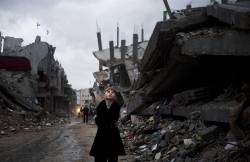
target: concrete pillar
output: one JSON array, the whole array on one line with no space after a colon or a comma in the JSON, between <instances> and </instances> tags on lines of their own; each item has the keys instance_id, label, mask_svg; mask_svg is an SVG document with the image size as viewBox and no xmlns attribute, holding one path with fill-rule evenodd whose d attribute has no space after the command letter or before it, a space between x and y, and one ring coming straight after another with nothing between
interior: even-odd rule
<instances>
[{"instance_id":1,"label":"concrete pillar","mask_svg":"<svg viewBox=\"0 0 250 162\"><path fill-rule=\"evenodd\" d=\"M167 0L163 0L168 14L171 20L172 18L173 20L173 16L170 8Z\"/></svg>"},{"instance_id":2,"label":"concrete pillar","mask_svg":"<svg viewBox=\"0 0 250 162\"><path fill-rule=\"evenodd\" d=\"M163 21L166 21L167 19L167 11L163 11Z\"/></svg>"},{"instance_id":3,"label":"concrete pillar","mask_svg":"<svg viewBox=\"0 0 250 162\"><path fill-rule=\"evenodd\" d=\"M98 46L99 51L102 51L102 46L101 33L99 32L97 32ZM99 71L102 71L103 70L102 65L102 64L99 60Z\"/></svg>"},{"instance_id":4,"label":"concrete pillar","mask_svg":"<svg viewBox=\"0 0 250 162\"><path fill-rule=\"evenodd\" d=\"M113 41L109 41L110 57L110 60L113 61L114 59L114 46Z\"/></svg>"},{"instance_id":5,"label":"concrete pillar","mask_svg":"<svg viewBox=\"0 0 250 162\"><path fill-rule=\"evenodd\" d=\"M144 40L144 30L142 26L141 33L141 42L145 41Z\"/></svg>"},{"instance_id":6,"label":"concrete pillar","mask_svg":"<svg viewBox=\"0 0 250 162\"><path fill-rule=\"evenodd\" d=\"M138 55L138 48L137 50L138 44L138 34L133 34L133 63L136 64L137 63Z\"/></svg>"},{"instance_id":7,"label":"concrete pillar","mask_svg":"<svg viewBox=\"0 0 250 162\"><path fill-rule=\"evenodd\" d=\"M40 43L41 41L41 36L36 36L35 41L35 43Z\"/></svg>"},{"instance_id":8,"label":"concrete pillar","mask_svg":"<svg viewBox=\"0 0 250 162\"><path fill-rule=\"evenodd\" d=\"M227 4L228 2L228 0L222 0L222 2L221 0L222 4Z\"/></svg>"},{"instance_id":9,"label":"concrete pillar","mask_svg":"<svg viewBox=\"0 0 250 162\"><path fill-rule=\"evenodd\" d=\"M2 36L0 31L0 55L2 51Z\"/></svg>"},{"instance_id":10,"label":"concrete pillar","mask_svg":"<svg viewBox=\"0 0 250 162\"><path fill-rule=\"evenodd\" d=\"M117 26L117 47L119 47L119 26Z\"/></svg>"},{"instance_id":11,"label":"concrete pillar","mask_svg":"<svg viewBox=\"0 0 250 162\"><path fill-rule=\"evenodd\" d=\"M102 46L101 33L99 32L97 32L98 46L99 51L102 51Z\"/></svg>"},{"instance_id":12,"label":"concrete pillar","mask_svg":"<svg viewBox=\"0 0 250 162\"><path fill-rule=\"evenodd\" d=\"M125 61L123 60L125 60L126 46L126 40L121 40L121 45L120 49L121 53L121 60Z\"/></svg>"}]
</instances>

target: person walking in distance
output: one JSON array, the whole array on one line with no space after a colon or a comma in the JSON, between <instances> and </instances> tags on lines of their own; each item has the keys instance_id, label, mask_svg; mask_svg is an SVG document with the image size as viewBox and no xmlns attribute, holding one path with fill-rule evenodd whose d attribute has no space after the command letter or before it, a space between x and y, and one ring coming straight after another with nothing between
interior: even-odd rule
<instances>
[{"instance_id":1,"label":"person walking in distance","mask_svg":"<svg viewBox=\"0 0 250 162\"><path fill-rule=\"evenodd\" d=\"M96 109L96 116L95 120L96 124L98 127L97 131L92 147L90 151L90 155L95 157L95 162L118 162L118 156L121 155L125 155L125 151L120 135L118 127L116 125L120 115L120 105L117 103L116 98L116 92L114 88L110 87L105 90L105 99L99 103L99 104Z\"/></svg>"},{"instance_id":2,"label":"person walking in distance","mask_svg":"<svg viewBox=\"0 0 250 162\"><path fill-rule=\"evenodd\" d=\"M85 105L83 109L83 121L84 123L88 123L88 121L89 109L87 105Z\"/></svg>"}]
</instances>

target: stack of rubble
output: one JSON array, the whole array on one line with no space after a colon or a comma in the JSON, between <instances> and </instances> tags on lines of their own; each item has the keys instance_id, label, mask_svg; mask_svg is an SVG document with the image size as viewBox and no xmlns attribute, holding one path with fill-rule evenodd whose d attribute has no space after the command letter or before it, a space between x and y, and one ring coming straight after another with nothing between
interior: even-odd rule
<instances>
[{"instance_id":1,"label":"stack of rubble","mask_svg":"<svg viewBox=\"0 0 250 162\"><path fill-rule=\"evenodd\" d=\"M40 106L36 97L35 93L37 85L37 78L28 72L20 71L8 71L2 68L0 71L0 138L6 136L14 134L18 132L27 131L38 131L48 127L57 126L61 125L69 121L65 118L60 118L45 111L45 109Z\"/></svg>"},{"instance_id":2,"label":"stack of rubble","mask_svg":"<svg viewBox=\"0 0 250 162\"><path fill-rule=\"evenodd\" d=\"M44 129L45 128L61 126L62 125L69 122L68 120L70 120L67 118L60 118L54 115L47 115L43 117L39 116L37 116L33 113L28 113L26 112L25 114L15 113L12 111L7 110L4 106L5 105L1 105L0 112L0 138L5 136L9 136L15 134L19 132L35 131L39 131Z\"/></svg>"},{"instance_id":3,"label":"stack of rubble","mask_svg":"<svg viewBox=\"0 0 250 162\"><path fill-rule=\"evenodd\" d=\"M130 155L134 155L134 161L143 162L147 161L162 162L170 162L213 161L225 162L232 161L249 161L249 157L248 153L250 140L248 136L240 143L228 142L226 134L228 127L227 128L217 125L210 124L202 122L200 119L199 113L194 112L191 116L189 120L177 120L162 118L158 124L154 123L156 118L152 117L144 117L141 122L134 123L129 120L125 123L120 125L122 138L123 137L127 152Z\"/></svg>"}]
</instances>

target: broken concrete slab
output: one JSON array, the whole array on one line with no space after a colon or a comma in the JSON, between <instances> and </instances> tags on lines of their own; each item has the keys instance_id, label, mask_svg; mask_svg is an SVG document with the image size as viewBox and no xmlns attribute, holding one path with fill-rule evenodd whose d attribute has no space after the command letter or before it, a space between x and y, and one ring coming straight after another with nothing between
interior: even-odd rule
<instances>
[{"instance_id":1,"label":"broken concrete slab","mask_svg":"<svg viewBox=\"0 0 250 162\"><path fill-rule=\"evenodd\" d=\"M123 63L124 60L121 57L121 50L124 50L120 48L114 48L114 60L111 60L110 57L110 51L109 49L105 49L101 51L97 51L93 52L93 54L96 58L104 63L104 65L109 67L112 66L117 65ZM138 48L137 46L138 54L138 59L141 60L143 58L144 52L147 46L148 42L149 41L146 41L138 43ZM133 46L131 45L129 46L127 46L127 50L125 52L125 59L129 59L132 58L133 52Z\"/></svg>"},{"instance_id":2,"label":"broken concrete slab","mask_svg":"<svg viewBox=\"0 0 250 162\"><path fill-rule=\"evenodd\" d=\"M185 17L181 19L171 20L166 21L162 22L158 22L155 27L150 39L144 55L141 67L142 67L142 71L149 71L156 68L159 63L159 60L164 61L164 60L158 58L163 57L160 55L163 55L160 51L160 46L164 46L164 55L167 55L171 49L173 44L172 45L175 36L178 32L189 29L190 28L196 28L204 24L208 21L208 17L201 15L194 15L196 16Z\"/></svg>"},{"instance_id":3,"label":"broken concrete slab","mask_svg":"<svg viewBox=\"0 0 250 162\"><path fill-rule=\"evenodd\" d=\"M246 6L235 5L225 4L218 4L214 5L207 7L207 15L216 18L220 21L239 29L245 29L249 30L250 28L250 7Z\"/></svg>"},{"instance_id":4,"label":"broken concrete slab","mask_svg":"<svg viewBox=\"0 0 250 162\"><path fill-rule=\"evenodd\" d=\"M16 38L7 36L5 37L4 38L3 53L7 53L19 50L21 49L21 47L23 40L22 38Z\"/></svg>"},{"instance_id":5,"label":"broken concrete slab","mask_svg":"<svg viewBox=\"0 0 250 162\"><path fill-rule=\"evenodd\" d=\"M127 107L127 112L128 114L135 113L134 110L139 109L144 107L145 105L145 95L144 97L143 93L133 93L135 94L130 94L129 101L127 104L128 104ZM140 110L136 110L138 111Z\"/></svg>"},{"instance_id":6,"label":"broken concrete slab","mask_svg":"<svg viewBox=\"0 0 250 162\"><path fill-rule=\"evenodd\" d=\"M192 36L192 35L187 37L190 37L183 41L183 45L181 49L181 53L185 55L188 55L193 57L198 56L210 55L225 56L250 56L250 33L248 32L243 31L229 30L224 28L220 28L218 29L207 29L200 31L204 35L199 35L199 34Z\"/></svg>"}]
</instances>

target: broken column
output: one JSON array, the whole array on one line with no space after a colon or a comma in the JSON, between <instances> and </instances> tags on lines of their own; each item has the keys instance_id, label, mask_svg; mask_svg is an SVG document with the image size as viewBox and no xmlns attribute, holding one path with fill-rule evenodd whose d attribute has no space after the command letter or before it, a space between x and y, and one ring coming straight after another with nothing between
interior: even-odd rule
<instances>
[{"instance_id":1,"label":"broken column","mask_svg":"<svg viewBox=\"0 0 250 162\"><path fill-rule=\"evenodd\" d=\"M100 32L97 32L98 45L99 51L102 51L102 47L101 34ZM102 64L100 60L99 63L99 71L102 71Z\"/></svg>"},{"instance_id":2,"label":"broken column","mask_svg":"<svg viewBox=\"0 0 250 162\"><path fill-rule=\"evenodd\" d=\"M145 41L144 40L144 30L142 26L141 33L141 42Z\"/></svg>"},{"instance_id":3,"label":"broken column","mask_svg":"<svg viewBox=\"0 0 250 162\"><path fill-rule=\"evenodd\" d=\"M173 16L170 8L167 0L163 0L168 14L171 20L172 18L173 20Z\"/></svg>"},{"instance_id":4,"label":"broken column","mask_svg":"<svg viewBox=\"0 0 250 162\"><path fill-rule=\"evenodd\" d=\"M110 62L112 65L112 63L114 60L114 46L113 41L109 41L110 56ZM114 82L114 68L111 66L110 69L110 82L113 86Z\"/></svg>"},{"instance_id":5,"label":"broken column","mask_svg":"<svg viewBox=\"0 0 250 162\"><path fill-rule=\"evenodd\" d=\"M113 41L109 41L110 57L110 58L111 63L114 59L114 46Z\"/></svg>"},{"instance_id":6,"label":"broken column","mask_svg":"<svg viewBox=\"0 0 250 162\"><path fill-rule=\"evenodd\" d=\"M125 60L126 46L126 40L121 40L121 49L120 47L121 53L121 60L124 61Z\"/></svg>"},{"instance_id":7,"label":"broken column","mask_svg":"<svg viewBox=\"0 0 250 162\"><path fill-rule=\"evenodd\" d=\"M0 53L1 55L2 47L2 36L0 31Z\"/></svg>"},{"instance_id":8,"label":"broken column","mask_svg":"<svg viewBox=\"0 0 250 162\"><path fill-rule=\"evenodd\" d=\"M117 47L119 47L119 26L117 26Z\"/></svg>"},{"instance_id":9,"label":"broken column","mask_svg":"<svg viewBox=\"0 0 250 162\"><path fill-rule=\"evenodd\" d=\"M138 55L138 48L137 50L138 44L138 34L133 34L133 63L136 64L137 63Z\"/></svg>"},{"instance_id":10,"label":"broken column","mask_svg":"<svg viewBox=\"0 0 250 162\"><path fill-rule=\"evenodd\" d=\"M41 41L41 36L36 36L35 41L35 43L40 43Z\"/></svg>"}]
</instances>

